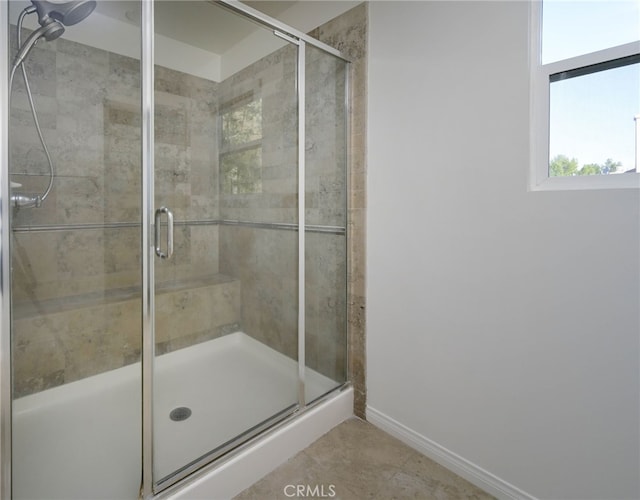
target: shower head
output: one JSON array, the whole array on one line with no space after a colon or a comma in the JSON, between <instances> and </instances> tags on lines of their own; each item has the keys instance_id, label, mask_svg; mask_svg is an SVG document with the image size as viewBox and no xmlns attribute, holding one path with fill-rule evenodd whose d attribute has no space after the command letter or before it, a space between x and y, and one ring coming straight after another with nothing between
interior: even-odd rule
<instances>
[{"instance_id":1,"label":"shower head","mask_svg":"<svg viewBox=\"0 0 640 500\"><path fill-rule=\"evenodd\" d=\"M96 0L73 0L63 1L31 0L32 6L27 7L21 15L37 12L38 16L38 22L42 26L33 32L19 49L13 63L14 67L20 66L36 43L42 38L51 41L61 36L65 30L65 26L73 25L80 22L92 13L96 6Z\"/></svg>"},{"instance_id":2,"label":"shower head","mask_svg":"<svg viewBox=\"0 0 640 500\"><path fill-rule=\"evenodd\" d=\"M70 26L78 23L84 19L92 13L96 6L96 0L72 0L64 1L30 0L35 7L38 15L39 24L43 25L50 20L58 21L66 26Z\"/></svg>"},{"instance_id":3,"label":"shower head","mask_svg":"<svg viewBox=\"0 0 640 500\"><path fill-rule=\"evenodd\" d=\"M40 128L28 81L27 71L23 63L25 59L39 40L43 38L48 41L55 40L64 33L65 27L79 23L92 13L96 6L96 0L31 0L31 4L23 9L18 18L17 27L17 40L19 47L13 62L9 78L9 94L11 91L14 77L18 67L21 67L27 94L36 127L43 149L48 161L50 172L48 186L43 194L34 196L19 194L11 195L11 202L15 208L24 208L39 207L49 194L53 185L54 173L54 166ZM25 42L21 45L21 34L24 17L37 12L40 27L31 33Z\"/></svg>"},{"instance_id":4,"label":"shower head","mask_svg":"<svg viewBox=\"0 0 640 500\"><path fill-rule=\"evenodd\" d=\"M22 63L30 51L41 38L45 38L47 41L51 41L61 36L65 29L63 25L59 22L51 19L48 19L43 26L34 31L30 35L20 48L17 53L13 63L14 67L16 67Z\"/></svg>"}]
</instances>

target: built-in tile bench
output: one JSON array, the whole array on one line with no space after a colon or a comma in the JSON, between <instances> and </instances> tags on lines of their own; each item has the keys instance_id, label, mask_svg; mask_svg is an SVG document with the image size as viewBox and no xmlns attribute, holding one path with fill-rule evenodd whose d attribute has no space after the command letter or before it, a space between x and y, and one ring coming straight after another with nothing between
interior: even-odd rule
<instances>
[{"instance_id":1,"label":"built-in tile bench","mask_svg":"<svg viewBox=\"0 0 640 500\"><path fill-rule=\"evenodd\" d=\"M140 288L122 288L77 296L14 304L13 315L14 397L19 397L127 365L140 360L142 321L142 301ZM156 285L155 318L156 354L159 355L240 330L240 280L221 274Z\"/></svg>"}]
</instances>

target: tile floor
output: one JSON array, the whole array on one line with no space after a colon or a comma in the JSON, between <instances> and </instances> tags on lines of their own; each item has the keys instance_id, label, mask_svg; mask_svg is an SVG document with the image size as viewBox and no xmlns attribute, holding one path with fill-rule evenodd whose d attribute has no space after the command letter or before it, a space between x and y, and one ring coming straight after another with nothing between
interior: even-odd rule
<instances>
[{"instance_id":1,"label":"tile floor","mask_svg":"<svg viewBox=\"0 0 640 500\"><path fill-rule=\"evenodd\" d=\"M274 471L234 498L234 500L275 500L297 498L330 498L342 500L363 500L368 499L391 500L395 499L446 500L462 499L485 500L493 497L394 438L366 422L355 417L338 426ZM297 494L296 485L301 485L303 489Z\"/></svg>"}]
</instances>

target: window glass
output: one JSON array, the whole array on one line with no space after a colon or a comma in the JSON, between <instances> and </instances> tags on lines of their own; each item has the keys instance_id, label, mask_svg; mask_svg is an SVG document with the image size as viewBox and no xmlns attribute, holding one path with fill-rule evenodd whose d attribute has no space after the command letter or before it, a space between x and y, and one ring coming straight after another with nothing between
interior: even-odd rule
<instances>
[{"instance_id":1,"label":"window glass","mask_svg":"<svg viewBox=\"0 0 640 500\"><path fill-rule=\"evenodd\" d=\"M257 147L235 152L224 154L221 158L221 166L222 188L223 193L228 194L258 193L262 191L262 180L261 175L262 153L261 146Z\"/></svg>"},{"instance_id":2,"label":"window glass","mask_svg":"<svg viewBox=\"0 0 640 500\"><path fill-rule=\"evenodd\" d=\"M544 0L543 6L542 63L545 64L635 41L640 39L640 0L602 0L598 1Z\"/></svg>"},{"instance_id":3,"label":"window glass","mask_svg":"<svg viewBox=\"0 0 640 500\"><path fill-rule=\"evenodd\" d=\"M228 194L262 193L262 99L258 98L239 104L235 103L221 114L221 150L220 157L221 189L223 193Z\"/></svg>"},{"instance_id":4,"label":"window glass","mask_svg":"<svg viewBox=\"0 0 640 500\"><path fill-rule=\"evenodd\" d=\"M552 75L550 86L549 127L550 176L560 176L610 174L636 171L636 125L636 116L640 115L640 63L636 63L585 74L585 70L575 70L576 76L569 72L560 79Z\"/></svg>"},{"instance_id":5,"label":"window glass","mask_svg":"<svg viewBox=\"0 0 640 500\"><path fill-rule=\"evenodd\" d=\"M227 112L222 115L222 124L223 146L235 146L261 139L262 135L262 103L261 99L257 99Z\"/></svg>"}]
</instances>

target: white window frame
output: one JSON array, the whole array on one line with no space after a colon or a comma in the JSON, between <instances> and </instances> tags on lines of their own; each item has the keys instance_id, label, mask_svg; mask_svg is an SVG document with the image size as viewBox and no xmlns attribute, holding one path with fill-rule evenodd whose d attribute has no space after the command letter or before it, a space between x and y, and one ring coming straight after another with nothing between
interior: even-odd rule
<instances>
[{"instance_id":1,"label":"white window frame","mask_svg":"<svg viewBox=\"0 0 640 500\"><path fill-rule=\"evenodd\" d=\"M530 49L530 123L530 191L624 188L640 188L640 173L561 177L549 177L549 132L550 110L549 100L550 76L558 73L638 54L640 53L640 41L633 42L578 56L542 65L542 0L533 0L531 4L530 19L531 38ZM636 155L638 155L640 144L636 144Z\"/></svg>"}]
</instances>

